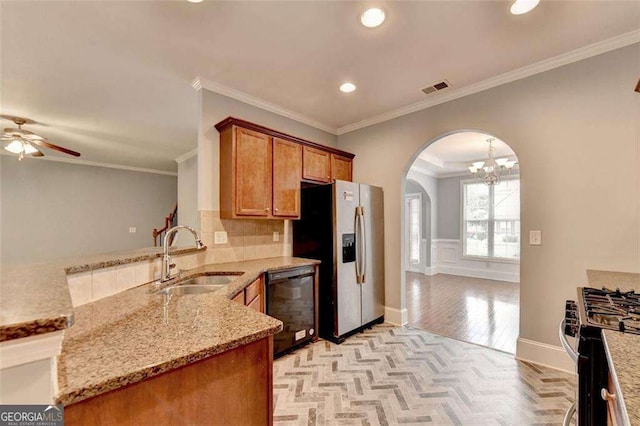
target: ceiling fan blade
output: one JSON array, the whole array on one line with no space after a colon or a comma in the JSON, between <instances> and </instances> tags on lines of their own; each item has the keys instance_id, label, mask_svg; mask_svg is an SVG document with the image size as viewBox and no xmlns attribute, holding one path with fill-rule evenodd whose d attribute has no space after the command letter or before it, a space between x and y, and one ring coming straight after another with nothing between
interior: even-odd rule
<instances>
[{"instance_id":1,"label":"ceiling fan blade","mask_svg":"<svg viewBox=\"0 0 640 426\"><path fill-rule=\"evenodd\" d=\"M14 134L29 135L34 135L34 133L30 131L24 129L18 128L5 128L4 131L6 133Z\"/></svg>"},{"instance_id":2,"label":"ceiling fan blade","mask_svg":"<svg viewBox=\"0 0 640 426\"><path fill-rule=\"evenodd\" d=\"M44 140L44 138L43 137L36 134L28 134L21 136L25 139L30 141L35 140Z\"/></svg>"},{"instance_id":3,"label":"ceiling fan blade","mask_svg":"<svg viewBox=\"0 0 640 426\"><path fill-rule=\"evenodd\" d=\"M34 157L43 157L44 155L41 151L34 147L37 151L31 154Z\"/></svg>"},{"instance_id":4,"label":"ceiling fan blade","mask_svg":"<svg viewBox=\"0 0 640 426\"><path fill-rule=\"evenodd\" d=\"M35 139L33 140L29 140L29 142L35 144L39 146L56 150L72 156L79 157L81 154L72 150L70 150L66 148L58 146L49 142L44 139L40 140Z\"/></svg>"}]
</instances>

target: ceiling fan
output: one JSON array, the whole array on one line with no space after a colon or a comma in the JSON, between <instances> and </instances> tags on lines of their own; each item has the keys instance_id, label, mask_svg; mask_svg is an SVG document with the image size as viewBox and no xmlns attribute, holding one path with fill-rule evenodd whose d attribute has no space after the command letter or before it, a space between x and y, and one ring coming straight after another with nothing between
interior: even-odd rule
<instances>
[{"instance_id":1,"label":"ceiling fan","mask_svg":"<svg viewBox=\"0 0 640 426\"><path fill-rule=\"evenodd\" d=\"M21 162L25 155L30 155L36 157L40 157L45 156L39 148L46 148L55 150L72 156L79 157L80 153L74 151L48 142L45 138L22 128L23 124L31 124L35 122L25 118L12 116L0 115L0 117L13 121L17 126L17 128L5 128L1 139L3 143L7 143L4 149L20 156L18 158Z\"/></svg>"}]
</instances>

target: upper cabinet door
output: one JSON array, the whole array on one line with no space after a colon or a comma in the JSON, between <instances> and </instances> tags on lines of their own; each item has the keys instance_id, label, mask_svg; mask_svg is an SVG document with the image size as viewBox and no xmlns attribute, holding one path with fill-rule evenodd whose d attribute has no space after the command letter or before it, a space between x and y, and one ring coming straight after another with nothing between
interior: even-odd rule
<instances>
[{"instance_id":1,"label":"upper cabinet door","mask_svg":"<svg viewBox=\"0 0 640 426\"><path fill-rule=\"evenodd\" d=\"M346 157L341 156L331 153L331 166L332 178L335 180L352 181L352 160Z\"/></svg>"},{"instance_id":2,"label":"upper cabinet door","mask_svg":"<svg viewBox=\"0 0 640 426\"><path fill-rule=\"evenodd\" d=\"M271 137L254 131L236 127L235 151L236 209L236 215L253 216L269 216L271 211L272 142Z\"/></svg>"},{"instance_id":3,"label":"upper cabinet door","mask_svg":"<svg viewBox=\"0 0 640 426\"><path fill-rule=\"evenodd\" d=\"M306 179L322 182L331 182L331 154L328 152L313 148L308 146L303 146L303 178Z\"/></svg>"},{"instance_id":4,"label":"upper cabinet door","mask_svg":"<svg viewBox=\"0 0 640 426\"><path fill-rule=\"evenodd\" d=\"M277 138L273 138L273 216L296 218L300 216L300 182L302 175L302 147L300 144Z\"/></svg>"}]
</instances>

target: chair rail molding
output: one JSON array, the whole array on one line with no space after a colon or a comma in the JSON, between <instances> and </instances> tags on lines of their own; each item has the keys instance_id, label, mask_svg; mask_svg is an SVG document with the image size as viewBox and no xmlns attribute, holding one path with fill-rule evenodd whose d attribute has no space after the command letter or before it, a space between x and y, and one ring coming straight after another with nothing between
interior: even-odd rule
<instances>
[{"instance_id":1,"label":"chair rail molding","mask_svg":"<svg viewBox=\"0 0 640 426\"><path fill-rule=\"evenodd\" d=\"M511 262L502 262L498 260L475 258L468 258L462 257L462 241L455 239L431 239L431 267L425 267L424 275L434 275L439 273L462 276L518 283L520 279L519 268L519 263Z\"/></svg>"}]
</instances>

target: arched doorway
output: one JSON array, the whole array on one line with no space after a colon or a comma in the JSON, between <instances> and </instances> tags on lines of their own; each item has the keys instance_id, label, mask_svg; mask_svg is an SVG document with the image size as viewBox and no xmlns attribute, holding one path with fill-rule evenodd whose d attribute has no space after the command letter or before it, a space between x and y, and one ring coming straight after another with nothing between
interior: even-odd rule
<instances>
[{"instance_id":1,"label":"arched doorway","mask_svg":"<svg viewBox=\"0 0 640 426\"><path fill-rule=\"evenodd\" d=\"M409 324L434 333L508 352L515 353L519 320L520 196L519 168L516 155L508 145L494 136L482 131L461 130L444 135L427 144L416 154L406 170L404 186L403 214L405 295ZM416 231L424 235L424 219L416 221L416 210L421 203L414 194L420 189L429 194L430 208L430 232L429 245L423 237L420 255L426 260L425 253L429 252L429 265L425 263L416 268L410 261L417 262Z\"/></svg>"}]
</instances>

